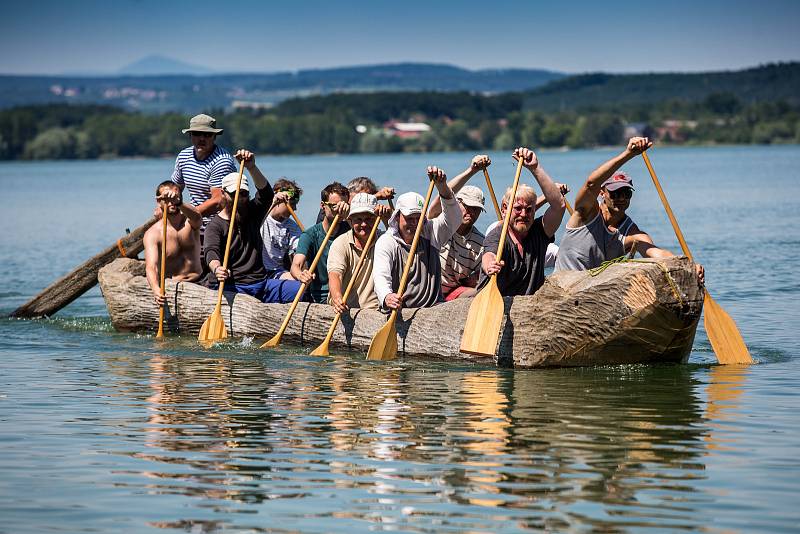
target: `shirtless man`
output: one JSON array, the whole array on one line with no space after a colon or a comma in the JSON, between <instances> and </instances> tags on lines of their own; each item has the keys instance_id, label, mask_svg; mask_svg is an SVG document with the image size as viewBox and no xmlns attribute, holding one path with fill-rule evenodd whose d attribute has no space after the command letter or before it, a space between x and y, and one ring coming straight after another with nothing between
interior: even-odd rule
<instances>
[{"instance_id":1,"label":"shirtless man","mask_svg":"<svg viewBox=\"0 0 800 534\"><path fill-rule=\"evenodd\" d=\"M167 231L165 277L178 281L194 282L200 278L202 271L200 252L200 230L204 218L193 205L183 203L179 186L171 181L161 182L156 191L156 201L161 208L164 203L167 207ZM159 213L159 220L148 229L143 238L146 268L146 276L157 305L162 307L167 299L161 295L159 273L161 258L163 227L162 228L163 213Z\"/></svg>"}]
</instances>

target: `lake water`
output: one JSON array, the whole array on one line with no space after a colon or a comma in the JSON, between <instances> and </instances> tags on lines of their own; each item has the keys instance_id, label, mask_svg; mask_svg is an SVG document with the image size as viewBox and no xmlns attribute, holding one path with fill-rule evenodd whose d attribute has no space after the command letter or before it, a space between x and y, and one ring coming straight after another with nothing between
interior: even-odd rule
<instances>
[{"instance_id":1,"label":"lake water","mask_svg":"<svg viewBox=\"0 0 800 534\"><path fill-rule=\"evenodd\" d=\"M115 334L97 288L48 320L0 320L0 532L345 532L370 531L434 532L607 531L797 531L800 484L800 337L798 333L800 241L797 201L800 196L800 146L653 149L651 159L693 253L706 267L708 289L737 323L757 363L747 367L718 366L701 324L689 364L524 371L417 360L367 363L358 354L324 359L306 356L300 348L260 352L252 339L235 339L203 351L190 336L157 343L151 335ZM154 186L171 174L171 160L0 163L4 204L0 242L0 313L6 315L55 279L144 221L152 212ZM326 183L365 174L400 191L425 189L425 165L440 164L452 177L465 167L472 154L419 154L413 155L259 157L258 164L271 179L284 175L298 179L307 192L300 204L300 219L310 224L318 209L317 192ZM680 250L640 158L626 165L637 187L630 214L662 247ZM541 163L555 179L577 189L591 170L613 153L609 150L540 153ZM510 183L515 168L508 154L493 153L490 173L499 193ZM491 205L479 225L491 222Z\"/></svg>"}]
</instances>

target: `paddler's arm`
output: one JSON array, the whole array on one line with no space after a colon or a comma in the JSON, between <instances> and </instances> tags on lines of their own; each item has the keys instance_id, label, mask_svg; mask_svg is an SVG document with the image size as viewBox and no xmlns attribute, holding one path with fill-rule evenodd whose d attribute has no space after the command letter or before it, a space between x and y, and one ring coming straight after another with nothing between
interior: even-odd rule
<instances>
[{"instance_id":1,"label":"paddler's arm","mask_svg":"<svg viewBox=\"0 0 800 534\"><path fill-rule=\"evenodd\" d=\"M472 159L469 167L447 183L453 193L457 193L467 182L472 176L486 168L491 164L490 158L486 155L475 155ZM428 211L427 218L432 220L439 215L442 211L441 201L438 195L431 203Z\"/></svg>"},{"instance_id":2,"label":"paddler's arm","mask_svg":"<svg viewBox=\"0 0 800 534\"><path fill-rule=\"evenodd\" d=\"M539 185L549 205L542 218L542 222L545 234L550 237L554 236L560 225L565 209L565 203L564 198L559 188L540 164L536 155L532 150L524 147L520 147L514 151L513 155L514 159L522 158L523 164L535 178Z\"/></svg>"},{"instance_id":3,"label":"paddler's arm","mask_svg":"<svg viewBox=\"0 0 800 534\"><path fill-rule=\"evenodd\" d=\"M386 300L389 295L395 295L392 285L392 272L391 274L393 256L392 251L396 246L394 242L394 237L388 232L377 239L374 249L373 274L374 289L380 305L384 307L389 307Z\"/></svg>"},{"instance_id":4,"label":"paddler's arm","mask_svg":"<svg viewBox=\"0 0 800 534\"><path fill-rule=\"evenodd\" d=\"M143 239L145 259L146 274L146 278L154 298L155 303L159 306L163 306L167 298L161 296L160 291L159 262L160 264L160 239L163 230L160 226L163 220L158 223L150 227L146 232Z\"/></svg>"}]
</instances>

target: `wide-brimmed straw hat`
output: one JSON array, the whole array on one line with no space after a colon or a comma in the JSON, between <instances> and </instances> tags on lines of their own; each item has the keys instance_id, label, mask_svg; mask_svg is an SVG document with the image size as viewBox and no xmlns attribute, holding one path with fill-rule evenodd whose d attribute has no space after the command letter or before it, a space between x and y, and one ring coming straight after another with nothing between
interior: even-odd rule
<instances>
[{"instance_id":1,"label":"wide-brimmed straw hat","mask_svg":"<svg viewBox=\"0 0 800 534\"><path fill-rule=\"evenodd\" d=\"M206 114L200 114L190 118L189 127L181 131L185 134L191 132L204 132L216 134L222 134L224 130L220 128L216 128L216 119Z\"/></svg>"}]
</instances>

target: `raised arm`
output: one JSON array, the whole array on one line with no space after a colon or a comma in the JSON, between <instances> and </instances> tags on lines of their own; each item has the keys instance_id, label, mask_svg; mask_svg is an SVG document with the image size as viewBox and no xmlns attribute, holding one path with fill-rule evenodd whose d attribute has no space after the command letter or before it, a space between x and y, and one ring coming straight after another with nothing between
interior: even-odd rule
<instances>
[{"instance_id":1,"label":"raised arm","mask_svg":"<svg viewBox=\"0 0 800 534\"><path fill-rule=\"evenodd\" d=\"M512 157L517 160L522 157L523 164L531 173L538 183L549 205L543 216L542 220L545 233L551 237L555 234L559 227L565 210L565 205L564 198L559 188L541 166L535 153L529 149L521 147L514 150Z\"/></svg>"},{"instance_id":2,"label":"raised arm","mask_svg":"<svg viewBox=\"0 0 800 534\"><path fill-rule=\"evenodd\" d=\"M161 296L160 291L159 265L160 255L160 239L162 231L161 226L162 220L158 224L154 225L146 231L143 241L144 247L146 274L146 278L154 298L155 303L160 307L164 304L165 298Z\"/></svg>"},{"instance_id":3,"label":"raised arm","mask_svg":"<svg viewBox=\"0 0 800 534\"><path fill-rule=\"evenodd\" d=\"M268 180L256 165L255 154L245 149L239 149L235 155L236 160L240 162L244 159L245 166L257 189L262 189L268 185Z\"/></svg>"},{"instance_id":4,"label":"raised arm","mask_svg":"<svg viewBox=\"0 0 800 534\"><path fill-rule=\"evenodd\" d=\"M468 180L478 172L488 167L491 163L490 158L486 155L475 155L472 159L469 167L447 183L453 193L457 193L466 184ZM428 219L433 219L443 212L439 195L431 202L427 216Z\"/></svg>"},{"instance_id":5,"label":"raised arm","mask_svg":"<svg viewBox=\"0 0 800 534\"><path fill-rule=\"evenodd\" d=\"M623 164L652 146L652 142L647 137L634 137L629 140L626 149L616 156L606 161L593 171L578 192L575 201L574 212L568 223L572 227L581 226L591 221L597 214L599 209L597 199L600 193L603 182L612 176Z\"/></svg>"}]
</instances>

